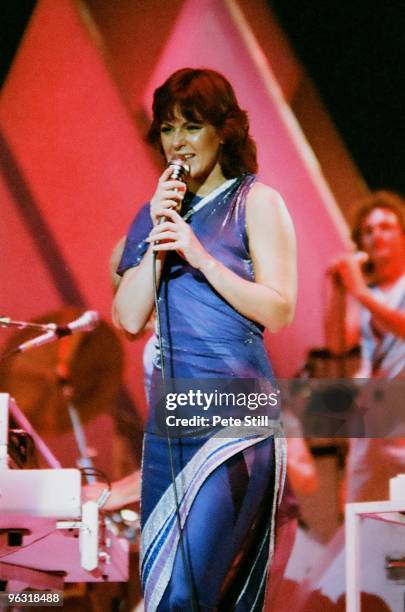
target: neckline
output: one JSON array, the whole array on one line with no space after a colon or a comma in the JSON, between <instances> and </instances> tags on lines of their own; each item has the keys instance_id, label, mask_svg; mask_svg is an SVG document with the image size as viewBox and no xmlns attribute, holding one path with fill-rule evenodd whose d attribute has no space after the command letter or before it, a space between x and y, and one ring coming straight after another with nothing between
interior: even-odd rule
<instances>
[{"instance_id":1,"label":"neckline","mask_svg":"<svg viewBox=\"0 0 405 612\"><path fill-rule=\"evenodd\" d=\"M198 195L193 192L189 191L186 191L182 204L188 206L190 206L192 202L199 202L204 197Z\"/></svg>"},{"instance_id":2,"label":"neckline","mask_svg":"<svg viewBox=\"0 0 405 612\"><path fill-rule=\"evenodd\" d=\"M193 201L196 197L198 200L185 214L182 219L187 220L193 214L199 210L232 185L236 182L237 178L233 178L227 180L212 191L204 197L194 194L190 201Z\"/></svg>"}]
</instances>

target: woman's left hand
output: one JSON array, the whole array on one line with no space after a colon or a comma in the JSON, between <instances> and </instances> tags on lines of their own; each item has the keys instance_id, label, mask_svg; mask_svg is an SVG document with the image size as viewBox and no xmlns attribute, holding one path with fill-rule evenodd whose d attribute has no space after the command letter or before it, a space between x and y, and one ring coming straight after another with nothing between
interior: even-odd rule
<instances>
[{"instance_id":1,"label":"woman's left hand","mask_svg":"<svg viewBox=\"0 0 405 612\"><path fill-rule=\"evenodd\" d=\"M153 250L157 252L162 251L170 251L175 250L192 266L198 269L202 266L203 262L211 257L201 244L190 227L174 209L168 209L160 212L156 215L167 219L155 226L150 233L147 242L154 243Z\"/></svg>"}]
</instances>

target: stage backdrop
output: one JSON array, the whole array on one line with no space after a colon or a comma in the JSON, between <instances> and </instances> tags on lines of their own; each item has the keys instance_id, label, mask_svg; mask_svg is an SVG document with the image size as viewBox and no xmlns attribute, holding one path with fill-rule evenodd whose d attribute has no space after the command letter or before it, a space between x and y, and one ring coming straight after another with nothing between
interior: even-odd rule
<instances>
[{"instance_id":1,"label":"stage backdrop","mask_svg":"<svg viewBox=\"0 0 405 612\"><path fill-rule=\"evenodd\" d=\"M278 376L292 376L301 365L308 349L323 343L323 310L325 265L344 247L348 230L335 198L344 206L366 190L308 80L264 1L256 0L178 0L162 5L161 0L106 2L102 0L39 0L0 97L1 212L1 313L25 320L69 304L98 310L106 320L110 320L111 287L108 272L109 257L114 244L124 234L136 210L152 194L162 163L144 142L152 91L174 70L183 66L210 67L223 72L232 82L243 107L247 109L259 151L260 179L276 188L286 200L296 227L299 251L299 295L296 320L290 328L266 340ZM141 357L145 338L131 344L123 339L127 360L125 382L136 411L145 414ZM297 120L302 116L305 135Z\"/></svg>"}]
</instances>

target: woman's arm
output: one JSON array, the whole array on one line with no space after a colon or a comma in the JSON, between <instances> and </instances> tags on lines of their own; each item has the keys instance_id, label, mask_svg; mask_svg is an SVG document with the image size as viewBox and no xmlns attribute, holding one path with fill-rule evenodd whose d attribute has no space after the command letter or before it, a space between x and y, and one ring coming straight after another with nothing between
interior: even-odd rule
<instances>
[{"instance_id":1,"label":"woman's arm","mask_svg":"<svg viewBox=\"0 0 405 612\"><path fill-rule=\"evenodd\" d=\"M249 281L241 278L209 254L203 247L190 228L175 211L167 211L166 215L170 220L153 229L148 239L150 242L165 240L168 242L156 244L153 250L160 251L177 250L191 265L200 270L218 293L243 315L262 324L271 331L277 331L292 321L296 298L296 253L295 236L291 220L281 196L265 185L257 184L252 189L248 197L246 216L250 248L255 274L255 281Z\"/></svg>"},{"instance_id":2,"label":"woman's arm","mask_svg":"<svg viewBox=\"0 0 405 612\"><path fill-rule=\"evenodd\" d=\"M117 272L118 267L121 260L125 245L126 241L126 236L123 236L115 245L111 254L109 265L110 277L114 294L118 288L118 287L121 282L122 278Z\"/></svg>"},{"instance_id":3,"label":"woman's arm","mask_svg":"<svg viewBox=\"0 0 405 612\"><path fill-rule=\"evenodd\" d=\"M154 305L153 262L153 247L150 245L139 265L128 269L124 274L121 281L116 284L117 288L113 305L112 316L114 324L128 333L135 336L142 332L151 315ZM157 225L159 216L165 216L170 209L178 206L183 198L186 188L185 184L179 181L170 179L172 168L166 168L159 180L156 191L150 202L150 210L153 224ZM165 254L161 252L156 259L156 278L159 285ZM118 243L117 252L120 248Z\"/></svg>"},{"instance_id":4,"label":"woman's arm","mask_svg":"<svg viewBox=\"0 0 405 612\"><path fill-rule=\"evenodd\" d=\"M247 223L250 251L253 262L256 283L263 286L267 291L266 297L263 302L255 305L261 310L257 313L272 332L291 323L294 315L297 291L296 241L294 228L287 208L280 194L267 186L257 182L252 188L247 201Z\"/></svg>"},{"instance_id":5,"label":"woman's arm","mask_svg":"<svg viewBox=\"0 0 405 612\"><path fill-rule=\"evenodd\" d=\"M153 264L153 253L152 246L150 246L144 256L140 264L136 267L128 269L124 274L116 292L113 304L112 316L114 324L118 327L133 335L137 335L141 333L144 327L150 318L154 305ZM159 285L163 263L163 259L160 255L156 260L156 274L157 282Z\"/></svg>"}]
</instances>

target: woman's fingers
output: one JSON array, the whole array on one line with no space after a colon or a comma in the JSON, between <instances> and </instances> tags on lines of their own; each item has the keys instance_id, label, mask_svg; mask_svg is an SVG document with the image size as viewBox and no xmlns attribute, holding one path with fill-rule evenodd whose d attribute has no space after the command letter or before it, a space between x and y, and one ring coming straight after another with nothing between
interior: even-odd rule
<instances>
[{"instance_id":1,"label":"woman's fingers","mask_svg":"<svg viewBox=\"0 0 405 612\"><path fill-rule=\"evenodd\" d=\"M171 177L173 173L173 168L169 166L167 166L159 178L159 180L158 182L162 184L163 183L170 180Z\"/></svg>"},{"instance_id":2,"label":"woman's fingers","mask_svg":"<svg viewBox=\"0 0 405 612\"><path fill-rule=\"evenodd\" d=\"M173 228L173 222L171 221L164 221L152 229L149 235L149 239L151 237L153 238L156 234L166 230L172 230Z\"/></svg>"},{"instance_id":3,"label":"woman's fingers","mask_svg":"<svg viewBox=\"0 0 405 612\"><path fill-rule=\"evenodd\" d=\"M156 191L150 201L150 211L153 224L156 224L158 216L158 212L170 208L179 208L186 191L186 184L180 181L171 179L171 175L172 169L166 168L159 179Z\"/></svg>"},{"instance_id":4,"label":"woman's fingers","mask_svg":"<svg viewBox=\"0 0 405 612\"><path fill-rule=\"evenodd\" d=\"M146 242L155 243L152 250L177 250L185 247L186 243L188 243L187 237L184 232L185 229L189 231L189 226L185 223L179 214L174 209L167 209L167 210L157 212L157 218L161 217L168 219L157 225L151 230Z\"/></svg>"},{"instance_id":5,"label":"woman's fingers","mask_svg":"<svg viewBox=\"0 0 405 612\"><path fill-rule=\"evenodd\" d=\"M192 229L176 211L172 209L157 212L157 218L161 217L165 217L164 221L153 228L148 238L148 242L153 244L153 251L176 251L194 267L198 268L203 258L208 255L193 232Z\"/></svg>"},{"instance_id":6,"label":"woman's fingers","mask_svg":"<svg viewBox=\"0 0 405 612\"><path fill-rule=\"evenodd\" d=\"M155 244L153 247L153 251L159 251L180 250L184 248L184 245L179 241L171 241L169 242L159 242L159 244Z\"/></svg>"},{"instance_id":7,"label":"woman's fingers","mask_svg":"<svg viewBox=\"0 0 405 612\"><path fill-rule=\"evenodd\" d=\"M151 214L154 225L159 222L160 217L169 217L168 212L173 209L179 208L182 202L172 199L174 200L162 200L157 204L151 205Z\"/></svg>"},{"instance_id":8,"label":"woman's fingers","mask_svg":"<svg viewBox=\"0 0 405 612\"><path fill-rule=\"evenodd\" d=\"M182 194L184 194L187 188L185 183L182 182L177 180L168 180L170 181L165 181L162 185L163 189L174 190Z\"/></svg>"},{"instance_id":9,"label":"woman's fingers","mask_svg":"<svg viewBox=\"0 0 405 612\"><path fill-rule=\"evenodd\" d=\"M179 202L177 200L171 199L165 199L160 202L159 207L156 211L156 215L158 215L161 210L164 209L164 210L169 209L175 209L179 206Z\"/></svg>"},{"instance_id":10,"label":"woman's fingers","mask_svg":"<svg viewBox=\"0 0 405 612\"><path fill-rule=\"evenodd\" d=\"M174 241L178 241L180 237L179 235L183 229L182 224L186 225L175 210L169 208L165 210L156 213L157 218L164 218L163 222L159 223L154 226L146 240L150 243L158 242L160 243L169 241L169 248L173 248Z\"/></svg>"},{"instance_id":11,"label":"woman's fingers","mask_svg":"<svg viewBox=\"0 0 405 612\"><path fill-rule=\"evenodd\" d=\"M152 242L164 240L176 240L178 237L178 233L174 231L170 231L167 230L156 233L155 235L151 235L145 240L148 242Z\"/></svg>"},{"instance_id":12,"label":"woman's fingers","mask_svg":"<svg viewBox=\"0 0 405 612\"><path fill-rule=\"evenodd\" d=\"M181 222L185 223L182 218L177 212L177 211L172 208L168 208L167 210L161 211L157 211L156 214L157 217L168 217L171 221L176 222L181 221Z\"/></svg>"},{"instance_id":13,"label":"woman's fingers","mask_svg":"<svg viewBox=\"0 0 405 612\"><path fill-rule=\"evenodd\" d=\"M152 229L148 237L153 237L154 240L157 233L159 233L163 230L173 230L177 223L180 221L180 223L184 223L181 217L172 207L167 207L163 210L157 211L156 214L157 223Z\"/></svg>"}]
</instances>

